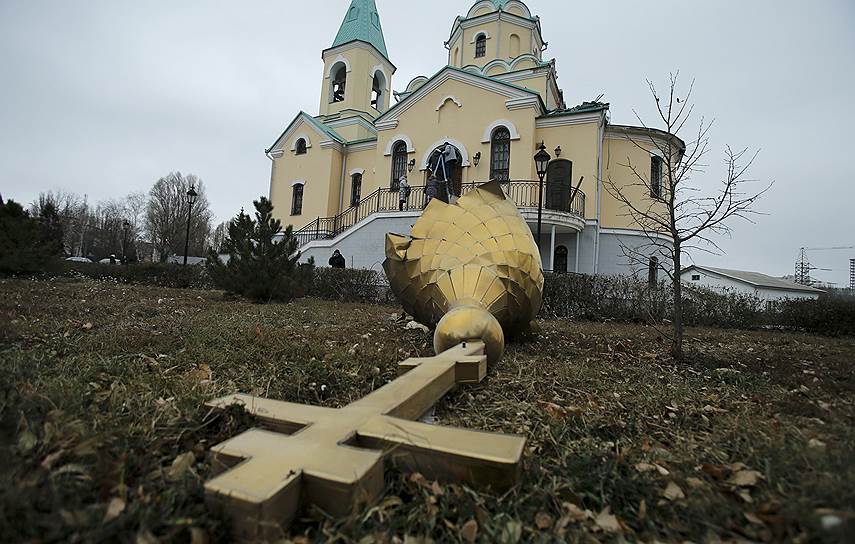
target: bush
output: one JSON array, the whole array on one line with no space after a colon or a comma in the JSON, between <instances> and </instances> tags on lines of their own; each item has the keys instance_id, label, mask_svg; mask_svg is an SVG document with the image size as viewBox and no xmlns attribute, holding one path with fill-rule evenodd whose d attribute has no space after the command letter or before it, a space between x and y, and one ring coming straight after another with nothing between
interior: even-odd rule
<instances>
[{"instance_id":1,"label":"bush","mask_svg":"<svg viewBox=\"0 0 855 544\"><path fill-rule=\"evenodd\" d=\"M778 325L785 328L796 329L814 333L832 336L849 335L855 335L855 298L824 295L815 300L803 300L783 301L777 305L773 311L776 315Z\"/></svg>"},{"instance_id":2,"label":"bush","mask_svg":"<svg viewBox=\"0 0 855 544\"><path fill-rule=\"evenodd\" d=\"M214 285L203 266L184 266L176 264L162 263L147 263L123 265L111 265L107 264L66 262L64 264L64 276L73 277L83 277L97 280L128 284L138 284L172 288L212 289Z\"/></svg>"},{"instance_id":3,"label":"bush","mask_svg":"<svg viewBox=\"0 0 855 544\"><path fill-rule=\"evenodd\" d=\"M544 303L541 314L548 317L599 320L661 322L670 312L670 292L661 284L653 288L633 277L623 276L591 276L575 274L545 274Z\"/></svg>"},{"instance_id":4,"label":"bush","mask_svg":"<svg viewBox=\"0 0 855 544\"><path fill-rule=\"evenodd\" d=\"M381 304L392 303L396 300L387 282L384 274L373 270L358 269L315 268L313 278L308 294L323 299L350 302L372 303Z\"/></svg>"}]
</instances>

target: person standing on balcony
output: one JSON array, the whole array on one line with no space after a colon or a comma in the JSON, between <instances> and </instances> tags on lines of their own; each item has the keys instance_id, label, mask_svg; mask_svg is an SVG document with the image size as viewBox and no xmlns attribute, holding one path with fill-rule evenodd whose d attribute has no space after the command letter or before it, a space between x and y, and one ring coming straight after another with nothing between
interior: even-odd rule
<instances>
[{"instance_id":1,"label":"person standing on balcony","mask_svg":"<svg viewBox=\"0 0 855 544\"><path fill-rule=\"evenodd\" d=\"M408 182L406 175L402 175L399 181L399 211L403 211L406 205L408 210L408 199L410 195L411 188Z\"/></svg>"},{"instance_id":2,"label":"person standing on balcony","mask_svg":"<svg viewBox=\"0 0 855 544\"><path fill-rule=\"evenodd\" d=\"M329 260L329 265L333 268L337 268L344 269L346 266L346 262L345 258L341 254L339 250L335 250L333 254Z\"/></svg>"}]
</instances>

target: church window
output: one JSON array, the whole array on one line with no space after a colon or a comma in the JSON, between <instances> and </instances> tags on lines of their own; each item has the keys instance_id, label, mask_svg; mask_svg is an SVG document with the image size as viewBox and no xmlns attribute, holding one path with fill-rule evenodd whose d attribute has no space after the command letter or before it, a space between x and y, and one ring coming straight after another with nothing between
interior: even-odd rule
<instances>
[{"instance_id":1,"label":"church window","mask_svg":"<svg viewBox=\"0 0 855 544\"><path fill-rule=\"evenodd\" d=\"M392 161L392 165L390 187L393 190L397 190L399 186L399 181L402 176L406 175L407 167L407 143L400 141L393 146Z\"/></svg>"},{"instance_id":2,"label":"church window","mask_svg":"<svg viewBox=\"0 0 855 544\"><path fill-rule=\"evenodd\" d=\"M486 53L486 34L479 34L475 42L475 57L477 58L484 57Z\"/></svg>"},{"instance_id":3,"label":"church window","mask_svg":"<svg viewBox=\"0 0 855 544\"><path fill-rule=\"evenodd\" d=\"M361 198L362 174L357 173L352 175L351 194L351 198L350 205L354 207L359 205Z\"/></svg>"},{"instance_id":4,"label":"church window","mask_svg":"<svg viewBox=\"0 0 855 544\"><path fill-rule=\"evenodd\" d=\"M553 271L555 273L567 273L568 259L568 249L564 246L560 245L555 248L554 254Z\"/></svg>"},{"instance_id":5,"label":"church window","mask_svg":"<svg viewBox=\"0 0 855 544\"><path fill-rule=\"evenodd\" d=\"M292 191L292 204L291 215L301 215L302 213L303 200L304 186L303 184L294 184Z\"/></svg>"},{"instance_id":6,"label":"church window","mask_svg":"<svg viewBox=\"0 0 855 544\"><path fill-rule=\"evenodd\" d=\"M301 138L296 141L295 146L295 153L298 155L307 154L307 144L305 139Z\"/></svg>"},{"instance_id":7,"label":"church window","mask_svg":"<svg viewBox=\"0 0 855 544\"><path fill-rule=\"evenodd\" d=\"M649 258L648 269L648 283L650 287L655 287L658 282L658 270L659 266L658 257L653 256Z\"/></svg>"},{"instance_id":8,"label":"church window","mask_svg":"<svg viewBox=\"0 0 855 544\"><path fill-rule=\"evenodd\" d=\"M347 68L342 62L332 70L331 95L331 101L332 103L344 101L347 75Z\"/></svg>"},{"instance_id":9,"label":"church window","mask_svg":"<svg viewBox=\"0 0 855 544\"><path fill-rule=\"evenodd\" d=\"M382 72L378 70L373 76L371 105L375 109L379 111L383 108L384 96L384 90L386 86L385 78Z\"/></svg>"},{"instance_id":10,"label":"church window","mask_svg":"<svg viewBox=\"0 0 855 544\"><path fill-rule=\"evenodd\" d=\"M662 184L663 158L656 156L651 156L651 163L650 188L650 196L657 199L662 197Z\"/></svg>"},{"instance_id":11,"label":"church window","mask_svg":"<svg viewBox=\"0 0 855 544\"><path fill-rule=\"evenodd\" d=\"M506 127L502 126L493 131L491 141L490 180L498 180L504 182L509 181L510 145L510 132Z\"/></svg>"},{"instance_id":12,"label":"church window","mask_svg":"<svg viewBox=\"0 0 855 544\"><path fill-rule=\"evenodd\" d=\"M510 58L517 58L520 54L520 37L516 34L510 34Z\"/></svg>"}]
</instances>

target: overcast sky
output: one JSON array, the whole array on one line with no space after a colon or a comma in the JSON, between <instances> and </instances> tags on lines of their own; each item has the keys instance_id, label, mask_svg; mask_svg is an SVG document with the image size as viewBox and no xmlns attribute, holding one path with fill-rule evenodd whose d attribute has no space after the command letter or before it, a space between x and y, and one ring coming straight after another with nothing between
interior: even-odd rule
<instances>
[{"instance_id":1,"label":"overcast sky","mask_svg":"<svg viewBox=\"0 0 855 544\"><path fill-rule=\"evenodd\" d=\"M43 190L64 189L87 194L91 202L147 189L161 176L175 170L200 176L205 181L215 214L223 221L269 189L270 163L263 153L300 109L317 114L322 66L320 51L330 46L350 0L324 0L308 3L287 0L221 1L101 0L0 0L0 193L27 204ZM654 112L644 78L664 83L670 70L680 69L686 80L696 78L696 111L715 118L707 183L719 178L722 146L761 148L752 176L776 184L759 208L768 213L754 225L735 224L733 239L722 240L726 257L697 256L699 263L760 271L776 275L790 274L800 246L855 245L855 185L850 173L855 156L852 129L855 124L855 3L851 0L793 0L623 1L531 0L527 4L540 18L549 47L544 58L558 58L559 82L569 104L605 96L614 123L634 123L633 108L649 120ZM470 1L435 0L424 2L377 0L390 57L398 68L392 87L400 91L414 75L435 73L447 59L444 47L454 16L468 11ZM821 279L847 284L849 251L812 253L813 263L834 271L815 273Z\"/></svg>"}]
</instances>

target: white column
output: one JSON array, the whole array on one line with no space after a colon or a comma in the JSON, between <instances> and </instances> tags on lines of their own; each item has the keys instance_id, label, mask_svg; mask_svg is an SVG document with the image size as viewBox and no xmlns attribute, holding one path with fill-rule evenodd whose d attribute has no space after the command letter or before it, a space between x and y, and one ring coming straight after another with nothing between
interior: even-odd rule
<instances>
[{"instance_id":1,"label":"white column","mask_svg":"<svg viewBox=\"0 0 855 544\"><path fill-rule=\"evenodd\" d=\"M579 258L580 240L581 232L577 232L576 234L576 238L575 261L575 271L578 275L579 271Z\"/></svg>"},{"instance_id":2,"label":"white column","mask_svg":"<svg viewBox=\"0 0 855 544\"><path fill-rule=\"evenodd\" d=\"M551 228L551 235L550 254L549 258L550 266L550 271L554 272L554 262L555 250L556 232L556 228L554 223Z\"/></svg>"}]
</instances>

